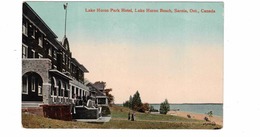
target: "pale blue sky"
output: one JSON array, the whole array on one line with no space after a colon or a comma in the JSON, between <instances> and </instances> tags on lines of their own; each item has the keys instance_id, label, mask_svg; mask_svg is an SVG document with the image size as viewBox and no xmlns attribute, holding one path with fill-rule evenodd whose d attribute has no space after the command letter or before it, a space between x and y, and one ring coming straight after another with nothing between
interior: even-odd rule
<instances>
[{"instance_id":1,"label":"pale blue sky","mask_svg":"<svg viewBox=\"0 0 260 137\"><path fill-rule=\"evenodd\" d=\"M172 103L223 103L223 65L224 5L223 3L167 2L68 2L67 34L70 44L70 48L74 57L88 69L90 73L84 76L93 82L98 81L106 81L109 88L113 88L113 93L116 103L121 103L126 100L138 90L140 92L143 102L156 103L160 103L166 98ZM59 40L63 39L64 31L64 19L65 11L63 7L64 2L27 2L57 35ZM158 9L162 8L167 9L214 9L216 13L111 13L86 13L84 8L130 8L134 9L143 8Z\"/></svg>"},{"instance_id":2,"label":"pale blue sky","mask_svg":"<svg viewBox=\"0 0 260 137\"><path fill-rule=\"evenodd\" d=\"M131 43L135 46L139 46L150 45L156 43L162 43L172 46L173 41L177 45L184 46L190 43L206 43L223 44L223 3L209 3L167 2L158 3L154 2L97 2L68 2L67 33L70 42L85 42L98 40L100 42L126 42ZM58 36L61 40L64 34L64 13L63 4L66 2L29 2L29 4L40 16ZM217 13L211 14L194 14L180 13L176 14L162 13L88 13L84 12L85 8L129 8L136 9L140 8L144 9L148 8L155 9L165 8L166 9L198 9L215 9Z\"/></svg>"}]
</instances>

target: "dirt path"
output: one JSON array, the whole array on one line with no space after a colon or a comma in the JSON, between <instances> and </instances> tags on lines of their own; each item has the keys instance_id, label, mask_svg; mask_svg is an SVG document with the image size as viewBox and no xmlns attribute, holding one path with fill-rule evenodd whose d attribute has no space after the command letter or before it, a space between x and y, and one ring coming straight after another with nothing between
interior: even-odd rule
<instances>
[{"instance_id":1,"label":"dirt path","mask_svg":"<svg viewBox=\"0 0 260 137\"><path fill-rule=\"evenodd\" d=\"M152 122L156 122L160 123L160 122L175 123L203 123L200 121L191 121L193 122L185 121L180 122L182 121L175 122L177 121L172 121L162 120L164 121L160 120L143 120L137 119L136 121ZM112 118L113 120L128 121L127 119L121 118Z\"/></svg>"}]
</instances>

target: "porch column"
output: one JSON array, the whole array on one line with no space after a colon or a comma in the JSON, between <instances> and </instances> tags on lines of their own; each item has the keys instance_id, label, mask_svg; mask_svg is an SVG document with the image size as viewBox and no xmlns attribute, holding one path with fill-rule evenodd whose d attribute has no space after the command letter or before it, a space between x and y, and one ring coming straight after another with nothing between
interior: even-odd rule
<instances>
[{"instance_id":1,"label":"porch column","mask_svg":"<svg viewBox=\"0 0 260 137\"><path fill-rule=\"evenodd\" d=\"M51 93L50 95L51 91L51 84L49 83L44 83L42 84L43 98L43 104L52 104Z\"/></svg>"}]
</instances>

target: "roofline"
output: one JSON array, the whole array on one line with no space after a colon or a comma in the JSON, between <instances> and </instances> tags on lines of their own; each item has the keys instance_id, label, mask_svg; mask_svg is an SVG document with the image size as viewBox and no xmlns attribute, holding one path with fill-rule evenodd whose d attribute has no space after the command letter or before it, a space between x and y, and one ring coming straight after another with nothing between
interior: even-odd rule
<instances>
[{"instance_id":1,"label":"roofline","mask_svg":"<svg viewBox=\"0 0 260 137\"><path fill-rule=\"evenodd\" d=\"M73 59L77 64L74 65L78 65L80 69L84 72L89 73L89 71L83 66L85 65L80 64L77 60L77 59L72 57L72 61Z\"/></svg>"},{"instance_id":2,"label":"roofline","mask_svg":"<svg viewBox=\"0 0 260 137\"><path fill-rule=\"evenodd\" d=\"M96 88L96 91L102 92L100 91L90 82L86 85L89 85L93 87L95 90Z\"/></svg>"},{"instance_id":3,"label":"roofline","mask_svg":"<svg viewBox=\"0 0 260 137\"><path fill-rule=\"evenodd\" d=\"M31 11L42 23L53 35L55 38L59 38L58 37L49 27L41 18L29 5L27 2L23 2L24 5L28 7L29 11L30 9ZM23 6L23 8L24 8L24 7Z\"/></svg>"}]
</instances>

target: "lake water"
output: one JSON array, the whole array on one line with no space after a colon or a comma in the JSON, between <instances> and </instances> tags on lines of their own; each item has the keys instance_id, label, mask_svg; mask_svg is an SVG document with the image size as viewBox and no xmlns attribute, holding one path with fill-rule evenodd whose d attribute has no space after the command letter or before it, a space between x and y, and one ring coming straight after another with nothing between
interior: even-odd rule
<instances>
[{"instance_id":1,"label":"lake water","mask_svg":"<svg viewBox=\"0 0 260 137\"><path fill-rule=\"evenodd\" d=\"M208 113L210 111L214 112L213 113L213 115L219 116L223 117L223 104L170 104L170 110L179 109L179 111L183 111L196 113L203 114ZM152 105L155 109L159 110L160 108L160 104L149 104Z\"/></svg>"}]
</instances>

